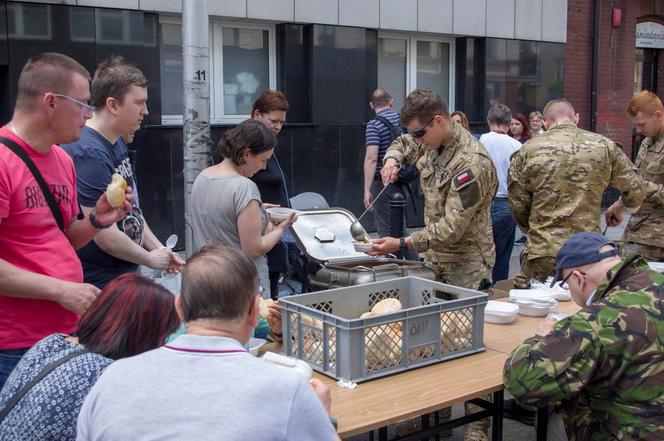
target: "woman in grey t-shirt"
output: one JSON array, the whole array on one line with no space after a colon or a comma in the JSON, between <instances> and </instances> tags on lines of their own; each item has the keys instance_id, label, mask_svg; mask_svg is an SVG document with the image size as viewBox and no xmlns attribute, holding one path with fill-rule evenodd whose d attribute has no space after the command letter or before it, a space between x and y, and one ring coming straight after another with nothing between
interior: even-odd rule
<instances>
[{"instance_id":1,"label":"woman in grey t-shirt","mask_svg":"<svg viewBox=\"0 0 664 441\"><path fill-rule=\"evenodd\" d=\"M293 223L294 217L276 226L271 223L262 203L258 188L249 178L259 171L265 169L268 159L272 156L276 142L274 135L261 123L255 120L247 120L236 127L225 132L218 146L224 161L201 171L194 184L191 197L192 224L194 252L207 244L220 243L240 248L253 259L256 264L264 297L269 297L270 289L267 262L265 255L280 240L282 235Z\"/></svg>"}]
</instances>

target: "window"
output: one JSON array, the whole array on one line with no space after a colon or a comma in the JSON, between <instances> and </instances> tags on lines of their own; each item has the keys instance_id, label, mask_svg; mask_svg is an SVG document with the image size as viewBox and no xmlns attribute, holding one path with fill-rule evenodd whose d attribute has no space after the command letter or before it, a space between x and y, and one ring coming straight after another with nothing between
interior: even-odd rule
<instances>
[{"instance_id":1,"label":"window","mask_svg":"<svg viewBox=\"0 0 664 441\"><path fill-rule=\"evenodd\" d=\"M146 44L145 37L145 22L143 13L138 11L116 10L111 9L95 8L96 27L96 41L101 44L109 44L142 45Z\"/></svg>"},{"instance_id":2,"label":"window","mask_svg":"<svg viewBox=\"0 0 664 441\"><path fill-rule=\"evenodd\" d=\"M385 88L394 96L394 109L400 109L408 93L417 88L427 88L436 91L453 109L453 70L449 67L453 65L454 46L451 40L435 37L402 35L398 34L380 34L378 42L378 86Z\"/></svg>"},{"instance_id":3,"label":"window","mask_svg":"<svg viewBox=\"0 0 664 441\"><path fill-rule=\"evenodd\" d=\"M386 89L393 95L394 101L394 109L401 109L405 97L405 93L408 89L407 84L407 40L403 39L381 38L378 41L378 86Z\"/></svg>"},{"instance_id":4,"label":"window","mask_svg":"<svg viewBox=\"0 0 664 441\"><path fill-rule=\"evenodd\" d=\"M213 20L210 25L211 34L210 41L210 118L212 123L238 123L250 117L250 113L253 102L264 89L276 88L275 35L274 26L268 26L240 23L227 23ZM182 124L183 92L182 39L181 21L160 16L160 52L162 99L162 124Z\"/></svg>"},{"instance_id":5,"label":"window","mask_svg":"<svg viewBox=\"0 0 664 441\"><path fill-rule=\"evenodd\" d=\"M21 39L42 40L50 40L52 36L51 21L51 11L50 6L46 5L32 4L21 4L10 2L7 6L7 17L8 33L11 38Z\"/></svg>"}]
</instances>

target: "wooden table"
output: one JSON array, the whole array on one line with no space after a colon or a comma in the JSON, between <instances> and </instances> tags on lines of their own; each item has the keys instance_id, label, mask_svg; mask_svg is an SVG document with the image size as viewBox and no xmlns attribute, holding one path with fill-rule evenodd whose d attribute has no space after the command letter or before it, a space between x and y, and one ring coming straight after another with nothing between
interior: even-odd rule
<instances>
[{"instance_id":1,"label":"wooden table","mask_svg":"<svg viewBox=\"0 0 664 441\"><path fill-rule=\"evenodd\" d=\"M525 340L525 339L534 335L536 329L545 317L534 317L524 316L519 314L515 322L508 325L493 324L485 322L484 327L484 343L487 348L498 351L503 353L510 354L514 348ZM571 316L581 308L572 301L559 302L554 312L565 313ZM508 301L506 298L498 301Z\"/></svg>"},{"instance_id":2,"label":"wooden table","mask_svg":"<svg viewBox=\"0 0 664 441\"><path fill-rule=\"evenodd\" d=\"M353 390L342 389L336 385L336 380L318 373L313 374L331 387L332 399L332 416L338 420L338 436L345 438L383 428L400 420L428 414L475 397L495 393L494 398L500 397L500 408L502 412L502 394L503 386L502 375L504 363L513 349L532 334L544 317L528 317L519 315L516 322L509 325L497 325L485 323L484 342L487 348L484 352L361 383ZM555 311L572 314L579 309L573 302L560 302ZM502 431L502 418L494 418L494 430ZM494 439L499 439L498 435L494 435Z\"/></svg>"}]
</instances>

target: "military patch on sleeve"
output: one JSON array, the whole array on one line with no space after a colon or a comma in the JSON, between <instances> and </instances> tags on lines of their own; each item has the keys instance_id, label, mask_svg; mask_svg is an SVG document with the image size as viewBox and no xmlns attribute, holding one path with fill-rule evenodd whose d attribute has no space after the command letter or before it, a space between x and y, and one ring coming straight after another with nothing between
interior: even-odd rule
<instances>
[{"instance_id":1,"label":"military patch on sleeve","mask_svg":"<svg viewBox=\"0 0 664 441\"><path fill-rule=\"evenodd\" d=\"M476 177L470 169L468 169L454 176L452 183L452 189L458 193L463 208L465 209L478 203L481 197L479 185Z\"/></svg>"},{"instance_id":2,"label":"military patch on sleeve","mask_svg":"<svg viewBox=\"0 0 664 441\"><path fill-rule=\"evenodd\" d=\"M476 178L471 170L467 169L454 177L453 182L453 186L455 190L459 190L463 188L467 185L475 181Z\"/></svg>"}]
</instances>

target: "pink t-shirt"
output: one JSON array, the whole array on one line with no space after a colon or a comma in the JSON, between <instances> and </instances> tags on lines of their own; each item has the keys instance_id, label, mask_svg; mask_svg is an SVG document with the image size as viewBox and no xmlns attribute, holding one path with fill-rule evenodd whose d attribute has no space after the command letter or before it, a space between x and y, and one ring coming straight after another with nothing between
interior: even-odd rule
<instances>
[{"instance_id":1,"label":"pink t-shirt","mask_svg":"<svg viewBox=\"0 0 664 441\"><path fill-rule=\"evenodd\" d=\"M38 184L21 159L4 145L0 145L0 251L0 258L24 270L74 282L83 282L83 275L81 264L68 238L60 231ZM75 328L78 316L51 301L4 296L0 286L0 349L11 349L28 348L46 336L56 332L71 333ZM71 158L59 147L54 145L46 155L35 151L5 126L0 131L0 136L11 139L24 149L36 165L55 197L67 226L78 213L75 170Z\"/></svg>"}]
</instances>

